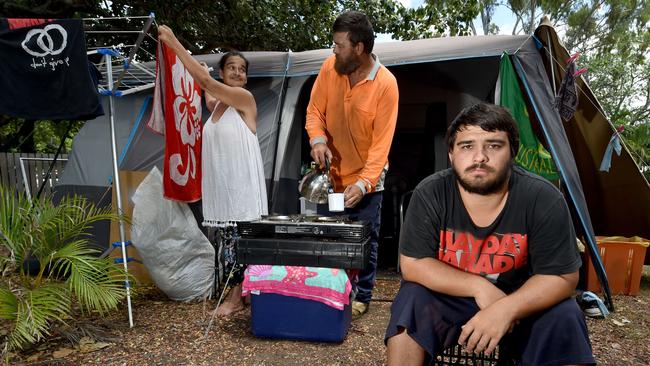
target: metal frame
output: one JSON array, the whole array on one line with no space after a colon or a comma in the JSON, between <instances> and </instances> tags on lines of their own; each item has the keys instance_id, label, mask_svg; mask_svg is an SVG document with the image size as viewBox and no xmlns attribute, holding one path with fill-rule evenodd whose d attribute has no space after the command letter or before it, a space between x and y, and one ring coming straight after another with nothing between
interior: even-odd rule
<instances>
[{"instance_id":1,"label":"metal frame","mask_svg":"<svg viewBox=\"0 0 650 366\"><path fill-rule=\"evenodd\" d=\"M141 30L137 31L86 31L86 33L131 33L139 35L137 41L132 45L128 57L122 56L117 50L118 45L107 48L99 48L88 52L89 55L98 53L104 55L103 60L105 66L107 85L98 87L100 94L108 95L112 159L113 173L113 184L116 194L116 208L119 215L118 224L123 267L126 273L125 286L127 301L129 324L130 328L134 327L132 308L130 285L128 274L128 265L125 223L122 217L124 213L122 201L117 147L115 131L115 116L114 97L136 92L140 90L151 88L155 83L150 83L122 91L118 90L122 81L129 71L130 66L134 66L150 78L153 74L155 80L155 74L141 67L136 63L132 63L135 55L140 48L141 44L155 20L155 16L152 12L148 17L123 17L101 18L88 18L84 21L142 18L146 19ZM114 81L113 68L114 59L123 64L123 68Z\"/></svg>"}]
</instances>

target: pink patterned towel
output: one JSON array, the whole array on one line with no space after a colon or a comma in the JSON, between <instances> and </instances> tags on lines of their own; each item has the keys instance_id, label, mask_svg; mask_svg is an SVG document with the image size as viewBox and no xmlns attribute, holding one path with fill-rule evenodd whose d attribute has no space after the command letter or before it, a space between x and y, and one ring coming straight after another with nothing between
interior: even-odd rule
<instances>
[{"instance_id":1,"label":"pink patterned towel","mask_svg":"<svg viewBox=\"0 0 650 366\"><path fill-rule=\"evenodd\" d=\"M243 295L262 293L272 293L301 298L320 302L340 310L350 303L351 284L345 271L340 269L294 266L249 265L246 270L243 285Z\"/></svg>"}]
</instances>

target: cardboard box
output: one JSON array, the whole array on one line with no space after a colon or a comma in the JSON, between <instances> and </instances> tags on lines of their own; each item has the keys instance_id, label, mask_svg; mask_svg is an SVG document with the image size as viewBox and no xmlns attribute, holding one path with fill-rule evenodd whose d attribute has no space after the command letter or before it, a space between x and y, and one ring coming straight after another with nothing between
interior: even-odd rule
<instances>
[{"instance_id":1,"label":"cardboard box","mask_svg":"<svg viewBox=\"0 0 650 366\"><path fill-rule=\"evenodd\" d=\"M633 238L617 237L596 237L599 253L606 271L609 285L612 294L637 295L639 292L640 282L648 241L638 237ZM590 260L585 260L586 287L588 291L597 292L602 292L602 287L598 279L593 265Z\"/></svg>"}]
</instances>

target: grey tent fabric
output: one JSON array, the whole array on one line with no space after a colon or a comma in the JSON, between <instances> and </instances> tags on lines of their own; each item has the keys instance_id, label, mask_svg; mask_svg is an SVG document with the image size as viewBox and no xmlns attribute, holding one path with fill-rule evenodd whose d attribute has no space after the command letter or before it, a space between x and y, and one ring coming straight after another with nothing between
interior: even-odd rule
<instances>
[{"instance_id":1,"label":"grey tent fabric","mask_svg":"<svg viewBox=\"0 0 650 366\"><path fill-rule=\"evenodd\" d=\"M306 91L304 89L309 77L291 77L287 84L287 88L282 106L275 159L275 168L273 172L274 181L269 196L270 200L269 207L270 212L290 214L297 213L298 209L297 203L299 198L298 189L298 182L300 178L301 156L301 146L305 116L304 113L296 113L301 95L304 100Z\"/></svg>"},{"instance_id":2,"label":"grey tent fabric","mask_svg":"<svg viewBox=\"0 0 650 366\"><path fill-rule=\"evenodd\" d=\"M505 50L512 54L529 36L506 36L494 35L481 37L453 37L417 40L400 42L390 42L376 44L373 51L379 58L382 64L389 66L405 65L482 57L491 57L500 55ZM318 73L323 60L333 53L330 49L299 52L291 54L291 60L288 76L314 75Z\"/></svg>"},{"instance_id":3,"label":"grey tent fabric","mask_svg":"<svg viewBox=\"0 0 650 366\"><path fill-rule=\"evenodd\" d=\"M154 133L146 126L146 122L151 112L153 97L147 93L139 93L127 99L140 106L139 114L134 120L126 151L122 151L118 162L120 169L131 171L149 171L154 165L162 172L162 160L164 152L164 136ZM131 144L137 144L136 149L131 149Z\"/></svg>"},{"instance_id":4,"label":"grey tent fabric","mask_svg":"<svg viewBox=\"0 0 650 366\"><path fill-rule=\"evenodd\" d=\"M59 180L58 185L75 185L107 187L110 183L111 171L110 164L105 163L108 157L110 163L111 154L110 131L110 121L107 114L86 123L73 140L73 150L69 155L69 159L64 171ZM140 107L134 100L116 99L115 108L115 128L118 156L125 146L131 131L133 123L138 114ZM108 101L106 97L102 97L102 103L105 109L108 110Z\"/></svg>"},{"instance_id":5,"label":"grey tent fabric","mask_svg":"<svg viewBox=\"0 0 650 366\"><path fill-rule=\"evenodd\" d=\"M378 55L383 65L390 66L435 62L468 58L487 57L497 56L506 51L513 54L529 36L513 36L493 35L478 37L456 37L440 38L398 42L377 43L373 52ZM248 78L267 77L291 77L317 74L324 59L332 54L332 49L322 49L299 52L242 52L250 63ZM222 54L198 55L197 60L205 62L218 71L218 64ZM152 63L148 63L147 68L156 67ZM213 71L213 75L217 76L217 71Z\"/></svg>"}]
</instances>

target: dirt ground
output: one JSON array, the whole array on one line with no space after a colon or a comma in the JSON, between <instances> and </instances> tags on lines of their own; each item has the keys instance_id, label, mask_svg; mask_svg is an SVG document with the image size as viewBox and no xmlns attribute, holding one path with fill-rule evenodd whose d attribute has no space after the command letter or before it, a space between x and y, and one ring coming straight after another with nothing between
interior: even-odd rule
<instances>
[{"instance_id":1,"label":"dirt ground","mask_svg":"<svg viewBox=\"0 0 650 366\"><path fill-rule=\"evenodd\" d=\"M385 363L385 350L383 336L388 319L391 302L399 286L399 276L393 272L383 271L379 276L373 302L368 313L361 319L353 321L346 339L340 344L318 343L255 338L251 333L250 307L227 319L216 320L206 339L204 335L214 305L213 301L189 303L172 302L155 289L144 289L133 300L134 328L129 329L126 306L106 318L93 317L83 320L95 329L96 340L86 336L73 345L59 333L55 333L46 341L31 349L12 356L8 363L15 365L306 365L380 365ZM587 319L595 356L600 365L650 365L650 313L650 267L645 267L639 296L614 296L616 312L606 319Z\"/></svg>"}]
</instances>

